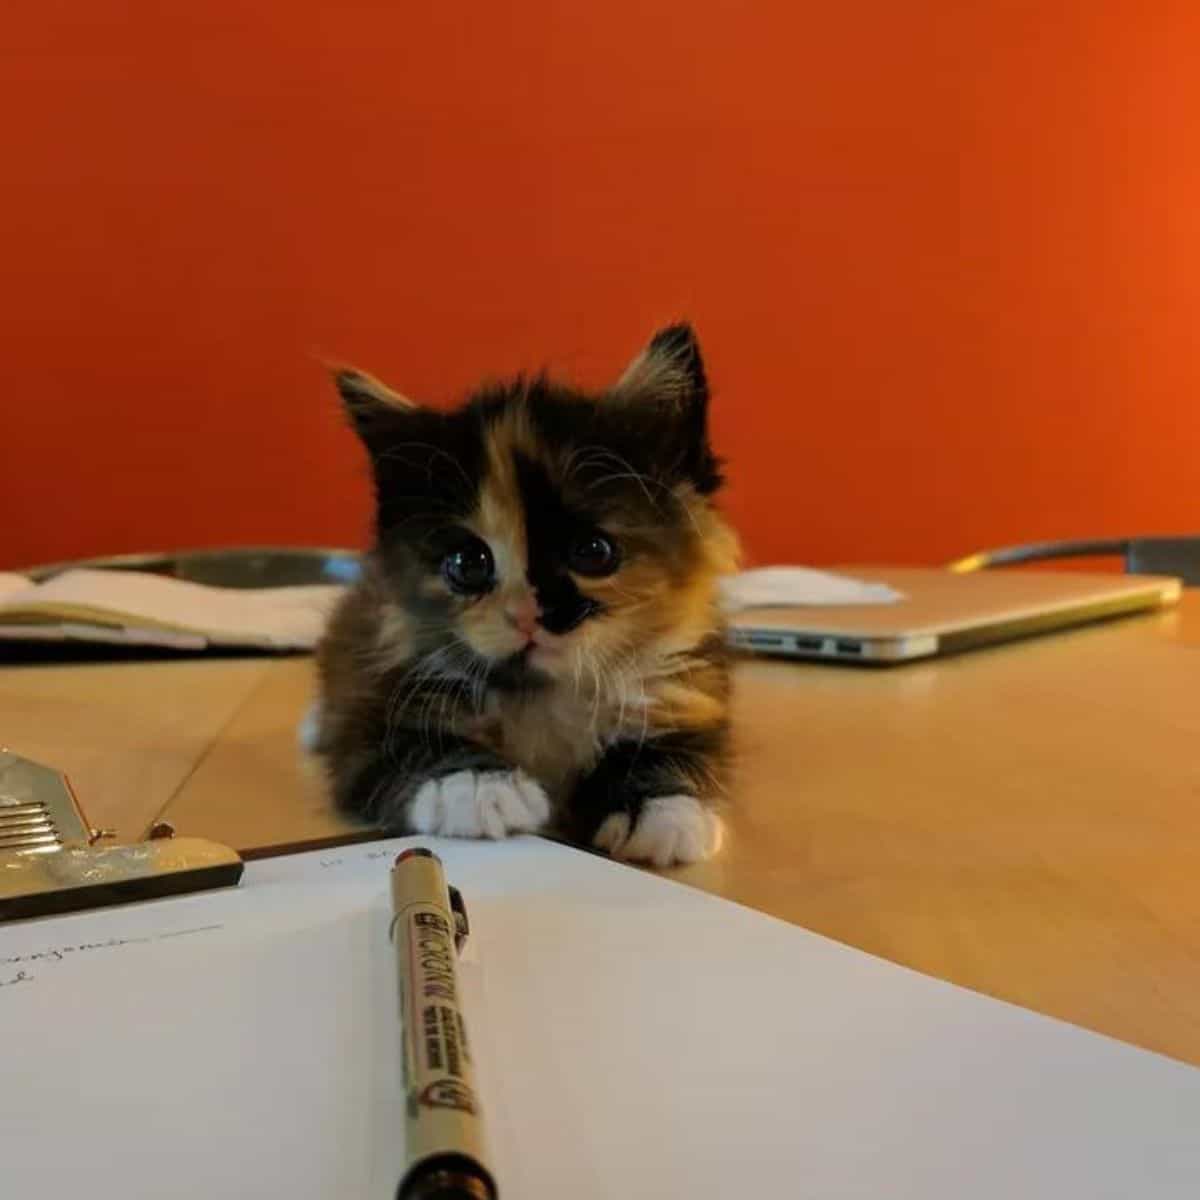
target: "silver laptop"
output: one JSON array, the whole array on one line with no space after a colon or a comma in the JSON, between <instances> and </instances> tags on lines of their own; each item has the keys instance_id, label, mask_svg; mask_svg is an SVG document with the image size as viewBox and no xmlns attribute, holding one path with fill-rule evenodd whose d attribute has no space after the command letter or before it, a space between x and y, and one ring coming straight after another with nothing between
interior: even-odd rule
<instances>
[{"instance_id":1,"label":"silver laptop","mask_svg":"<svg viewBox=\"0 0 1200 1200\"><path fill-rule=\"evenodd\" d=\"M1157 609L1174 603L1182 593L1179 580L1160 576L1119 576L1057 571L1000 569L961 574L935 568L851 567L835 569L860 580L884 583L903 595L896 603L821 607L750 608L731 617L730 640L735 646L757 653L795 658L886 664L926 658L1117 616Z\"/></svg>"}]
</instances>

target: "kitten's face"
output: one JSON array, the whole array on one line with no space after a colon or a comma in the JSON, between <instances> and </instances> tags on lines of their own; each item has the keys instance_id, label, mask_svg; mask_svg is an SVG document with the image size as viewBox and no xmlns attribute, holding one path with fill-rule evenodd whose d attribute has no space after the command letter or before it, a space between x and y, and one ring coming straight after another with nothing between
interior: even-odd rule
<instances>
[{"instance_id":1,"label":"kitten's face","mask_svg":"<svg viewBox=\"0 0 1200 1200\"><path fill-rule=\"evenodd\" d=\"M687 650L714 627L713 587L716 576L732 567L735 543L708 499L720 483L706 435L706 387L691 330L665 330L611 391L593 399L540 380L493 389L451 414L414 408L364 376L343 372L338 382L373 459L378 501L378 553L396 603L404 612L418 652L427 655L431 673L470 676L499 689L526 689L561 683L592 690L619 688L622 679L645 670L647 656Z\"/></svg>"}]
</instances>

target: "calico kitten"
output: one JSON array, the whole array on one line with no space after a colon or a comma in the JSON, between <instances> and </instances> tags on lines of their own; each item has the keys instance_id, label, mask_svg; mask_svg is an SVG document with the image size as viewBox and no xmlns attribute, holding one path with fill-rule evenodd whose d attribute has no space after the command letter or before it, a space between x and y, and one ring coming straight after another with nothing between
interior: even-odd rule
<instances>
[{"instance_id":1,"label":"calico kitten","mask_svg":"<svg viewBox=\"0 0 1200 1200\"><path fill-rule=\"evenodd\" d=\"M335 379L353 425L370 455L376 494L376 540L360 580L337 609L318 654L320 686L315 743L340 806L397 833L495 837L547 828L625 858L664 864L705 859L720 845L721 824L713 808L722 790L727 755L729 675L715 585L736 563L736 540L711 501L723 481L707 432L708 389L698 345L689 326L661 330L611 389L591 396L538 377L487 388L451 413L419 407L362 373L340 370Z\"/></svg>"}]
</instances>

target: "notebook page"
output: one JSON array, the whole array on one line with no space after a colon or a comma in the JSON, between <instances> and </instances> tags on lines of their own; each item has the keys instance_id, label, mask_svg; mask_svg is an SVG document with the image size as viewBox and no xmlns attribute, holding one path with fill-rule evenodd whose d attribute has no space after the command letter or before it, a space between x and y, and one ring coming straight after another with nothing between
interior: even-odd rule
<instances>
[{"instance_id":1,"label":"notebook page","mask_svg":"<svg viewBox=\"0 0 1200 1200\"><path fill-rule=\"evenodd\" d=\"M781 1196L835 1200L1074 1200L1139 1196L1181 1200L1200 1194L1200 1071L899 968L772 919L655 877L533 838L498 844L435 842L471 911L478 961L466 968L467 1016L479 1063L495 1166L505 1200ZM15 1195L75 1197L83 1180L99 1199L279 1195L315 1199L391 1196L399 1152L394 981L386 941L388 864L405 840L251 863L242 889L0 930L0 1025L6 1030L6 1071L23 1085L0 1089L0 1150ZM79 1163L99 1155L104 1171Z\"/></svg>"},{"instance_id":2,"label":"notebook page","mask_svg":"<svg viewBox=\"0 0 1200 1200\"><path fill-rule=\"evenodd\" d=\"M256 945L209 942L201 956L178 945L160 944L153 961L126 956L131 975L96 967L97 959L74 972L83 985L45 1002L34 984L0 988L6 1028L32 1036L47 1067L30 1060L19 1089L8 1087L1 1102L5 1195L32 1197L269 1196L333 1197L386 1196L398 1180L404 1145L398 1085L399 1036L389 990L396 987L384 953L372 953L370 926L344 917L301 932L276 932ZM377 1134L370 1120L381 1108L390 1099L395 1122L387 1139ZM47 1004L40 1016L28 1009Z\"/></svg>"},{"instance_id":3,"label":"notebook page","mask_svg":"<svg viewBox=\"0 0 1200 1200\"><path fill-rule=\"evenodd\" d=\"M202 635L214 643L304 648L317 642L326 619L343 588L333 585L256 589L217 588L144 572L79 568L65 572L42 584L0 598L0 620L17 625L40 621L163 629Z\"/></svg>"},{"instance_id":4,"label":"notebook page","mask_svg":"<svg viewBox=\"0 0 1200 1200\"><path fill-rule=\"evenodd\" d=\"M201 651L208 647L209 641L202 635L155 628L145 628L66 622L48 622L28 625L12 624L0 619L0 639L45 642L77 641L118 645L154 646L172 649Z\"/></svg>"},{"instance_id":5,"label":"notebook page","mask_svg":"<svg viewBox=\"0 0 1200 1200\"><path fill-rule=\"evenodd\" d=\"M0 603L24 591L33 587L32 582L24 576L16 573L6 572L0 572Z\"/></svg>"}]
</instances>

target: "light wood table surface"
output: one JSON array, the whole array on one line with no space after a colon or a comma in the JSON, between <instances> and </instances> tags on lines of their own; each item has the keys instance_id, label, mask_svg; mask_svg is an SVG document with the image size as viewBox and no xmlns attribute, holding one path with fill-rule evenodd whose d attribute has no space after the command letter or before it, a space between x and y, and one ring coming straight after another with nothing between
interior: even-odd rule
<instances>
[{"instance_id":1,"label":"light wood table surface","mask_svg":"<svg viewBox=\"0 0 1200 1200\"><path fill-rule=\"evenodd\" d=\"M1188 592L1178 609L927 663L885 670L752 662L739 669L736 714L741 760L726 850L713 862L670 873L685 882L922 971L1200 1065L1200 592ZM138 839L154 818L248 851L347 836L356 828L330 809L319 779L298 749L295 731L312 689L311 661L294 658L110 665L10 667L0 671L0 745L67 770L92 822Z\"/></svg>"}]
</instances>

